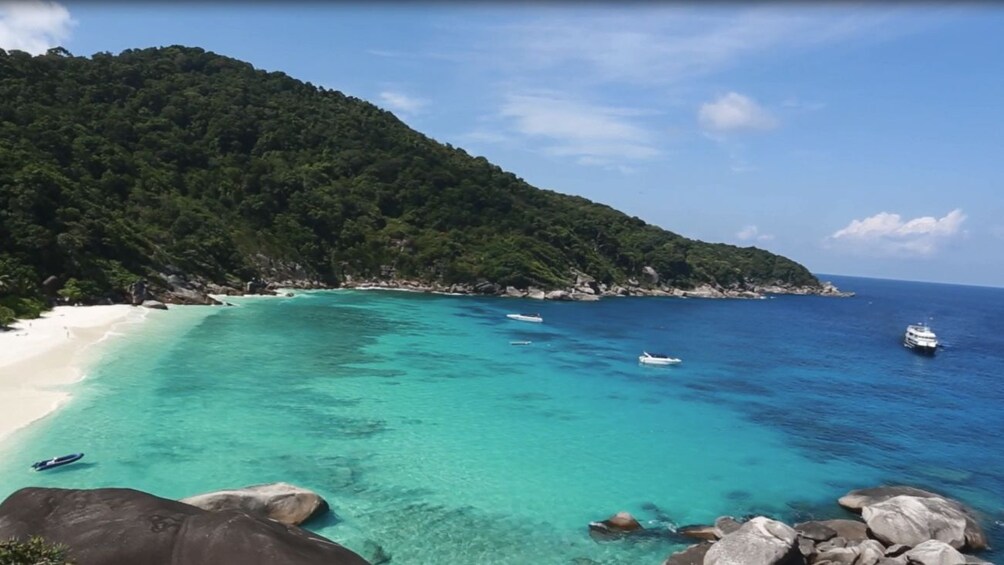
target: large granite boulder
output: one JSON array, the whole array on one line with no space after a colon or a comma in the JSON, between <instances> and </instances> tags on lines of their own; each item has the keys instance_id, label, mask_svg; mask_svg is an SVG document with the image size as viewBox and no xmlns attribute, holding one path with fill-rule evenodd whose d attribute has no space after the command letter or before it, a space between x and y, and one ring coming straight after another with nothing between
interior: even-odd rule
<instances>
[{"instance_id":1,"label":"large granite boulder","mask_svg":"<svg viewBox=\"0 0 1004 565\"><path fill-rule=\"evenodd\" d=\"M816 554L810 562L814 565L876 565L886 558L885 546L875 540L866 540L860 543L843 547L827 549Z\"/></svg>"},{"instance_id":2,"label":"large granite boulder","mask_svg":"<svg viewBox=\"0 0 1004 565\"><path fill-rule=\"evenodd\" d=\"M866 540L856 546L859 553L858 559L855 561L855 565L875 565L885 557L885 547L879 542L875 540Z\"/></svg>"},{"instance_id":3,"label":"large granite boulder","mask_svg":"<svg viewBox=\"0 0 1004 565\"><path fill-rule=\"evenodd\" d=\"M366 561L351 551L327 539L298 528L238 511L209 512L193 506L130 489L109 488L88 490L44 488L24 488L9 496L0 506L0 539L42 536L47 542L68 546L68 558L81 565L118 565L127 563L137 565L272 565L278 563L286 565L368 565Z\"/></svg>"},{"instance_id":4,"label":"large granite boulder","mask_svg":"<svg viewBox=\"0 0 1004 565\"><path fill-rule=\"evenodd\" d=\"M531 287L527 291L527 298L537 300L545 300L546 294L543 290Z\"/></svg>"},{"instance_id":5,"label":"large granite boulder","mask_svg":"<svg viewBox=\"0 0 1004 565\"><path fill-rule=\"evenodd\" d=\"M658 283L660 279L658 272L650 266L644 266L642 270L642 274L646 282L653 285Z\"/></svg>"},{"instance_id":6,"label":"large granite boulder","mask_svg":"<svg viewBox=\"0 0 1004 565\"><path fill-rule=\"evenodd\" d=\"M45 296L54 297L58 294L58 290L62 287L59 280L55 275L51 275L42 282L42 289Z\"/></svg>"},{"instance_id":7,"label":"large granite boulder","mask_svg":"<svg viewBox=\"0 0 1004 565\"><path fill-rule=\"evenodd\" d=\"M907 486L883 486L871 488L853 490L837 500L839 505L849 510L860 513L864 507L882 502L894 497L904 495L925 498L945 498L938 494L918 488Z\"/></svg>"},{"instance_id":8,"label":"large granite boulder","mask_svg":"<svg viewBox=\"0 0 1004 565\"><path fill-rule=\"evenodd\" d=\"M143 301L141 305L146 308L152 309L167 310L168 308L164 303L156 300L149 299Z\"/></svg>"},{"instance_id":9,"label":"large granite boulder","mask_svg":"<svg viewBox=\"0 0 1004 565\"><path fill-rule=\"evenodd\" d=\"M130 296L130 301L132 305L140 305L148 299L148 292L146 280L138 280L128 286L128 292Z\"/></svg>"},{"instance_id":10,"label":"large granite boulder","mask_svg":"<svg viewBox=\"0 0 1004 565\"><path fill-rule=\"evenodd\" d=\"M286 483L279 483L256 485L234 490L222 490L185 498L180 501L209 511L232 510L240 510L251 514L268 518L289 525L299 525L313 517L328 511L329 506L321 496L311 491Z\"/></svg>"},{"instance_id":11,"label":"large granite boulder","mask_svg":"<svg viewBox=\"0 0 1004 565\"><path fill-rule=\"evenodd\" d=\"M741 526L743 524L731 516L721 516L716 519L714 524L716 533L719 539L738 530Z\"/></svg>"},{"instance_id":12,"label":"large granite boulder","mask_svg":"<svg viewBox=\"0 0 1004 565\"><path fill-rule=\"evenodd\" d=\"M944 503L938 505L952 507L957 511L953 515L959 514L963 516L965 521L965 540L964 547L973 550L983 550L988 548L988 540L985 533L971 510L961 503L957 501L929 491L907 486L886 486L852 491L839 499L838 504L850 510L863 513L864 508L888 501L899 496L907 496L922 499L937 499Z\"/></svg>"},{"instance_id":13,"label":"large granite boulder","mask_svg":"<svg viewBox=\"0 0 1004 565\"><path fill-rule=\"evenodd\" d=\"M862 515L874 537L888 545L899 544L917 546L929 540L936 540L944 542L957 549L966 546L966 515L943 498L924 498L904 495L900 495L876 504L865 506L862 511Z\"/></svg>"},{"instance_id":14,"label":"large granite boulder","mask_svg":"<svg viewBox=\"0 0 1004 565\"><path fill-rule=\"evenodd\" d=\"M736 531L724 537L710 548L704 559L704 565L804 565L804 558L798 549L797 534L789 525L760 516L747 521Z\"/></svg>"},{"instance_id":15,"label":"large granite boulder","mask_svg":"<svg viewBox=\"0 0 1004 565\"><path fill-rule=\"evenodd\" d=\"M904 554L905 562L910 565L965 565L967 561L965 556L954 548L943 542L935 540L929 540L918 545Z\"/></svg>"}]
</instances>

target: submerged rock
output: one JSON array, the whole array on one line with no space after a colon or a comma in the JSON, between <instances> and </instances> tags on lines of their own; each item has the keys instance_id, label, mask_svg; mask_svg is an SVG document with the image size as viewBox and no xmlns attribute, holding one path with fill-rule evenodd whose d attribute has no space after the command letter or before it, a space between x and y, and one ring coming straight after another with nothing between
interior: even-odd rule
<instances>
[{"instance_id":1,"label":"submerged rock","mask_svg":"<svg viewBox=\"0 0 1004 565\"><path fill-rule=\"evenodd\" d=\"M299 525L313 517L328 511L328 503L320 496L312 491L281 482L277 483L249 486L241 489L216 491L182 499L179 501L209 511L232 510L240 510L277 521L289 525Z\"/></svg>"},{"instance_id":2,"label":"submerged rock","mask_svg":"<svg viewBox=\"0 0 1004 565\"><path fill-rule=\"evenodd\" d=\"M605 540L618 538L644 529L638 521L628 512L620 512L603 521L593 522L589 523L589 533L594 539Z\"/></svg>"},{"instance_id":3,"label":"submerged rock","mask_svg":"<svg viewBox=\"0 0 1004 565\"><path fill-rule=\"evenodd\" d=\"M716 541L721 537L718 532L715 526L695 525L689 525L677 528L676 533L685 537L699 540L712 541Z\"/></svg>"},{"instance_id":4,"label":"submerged rock","mask_svg":"<svg viewBox=\"0 0 1004 565\"><path fill-rule=\"evenodd\" d=\"M363 545L362 552L367 558L371 565L384 565L391 562L392 558L381 545L372 540L366 540Z\"/></svg>"},{"instance_id":5,"label":"submerged rock","mask_svg":"<svg viewBox=\"0 0 1004 565\"><path fill-rule=\"evenodd\" d=\"M154 564L159 565L185 565L202 564L225 565L313 565L319 563L334 565L368 565L366 560L349 550L327 539L302 529L239 511L209 512L193 506L130 489L105 488L88 490L45 488L24 488L9 496L0 506L0 539L40 536L50 543L66 545L71 560L82 565Z\"/></svg>"}]
</instances>

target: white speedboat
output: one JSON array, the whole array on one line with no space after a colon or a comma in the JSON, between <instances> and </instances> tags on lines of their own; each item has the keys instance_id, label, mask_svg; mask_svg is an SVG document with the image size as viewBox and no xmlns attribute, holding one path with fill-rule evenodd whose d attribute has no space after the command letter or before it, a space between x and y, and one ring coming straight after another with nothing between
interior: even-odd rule
<instances>
[{"instance_id":1,"label":"white speedboat","mask_svg":"<svg viewBox=\"0 0 1004 565\"><path fill-rule=\"evenodd\" d=\"M909 325L904 336L904 346L919 352L933 355L938 347L938 341L934 332L925 323L918 323Z\"/></svg>"},{"instance_id":2,"label":"white speedboat","mask_svg":"<svg viewBox=\"0 0 1004 565\"><path fill-rule=\"evenodd\" d=\"M507 314L507 318L519 321L538 323L543 323L543 318L538 314Z\"/></svg>"},{"instance_id":3,"label":"white speedboat","mask_svg":"<svg viewBox=\"0 0 1004 565\"><path fill-rule=\"evenodd\" d=\"M643 354L638 358L640 363L651 365L669 365L681 363L681 359L677 358L673 358L663 354L643 352Z\"/></svg>"}]
</instances>

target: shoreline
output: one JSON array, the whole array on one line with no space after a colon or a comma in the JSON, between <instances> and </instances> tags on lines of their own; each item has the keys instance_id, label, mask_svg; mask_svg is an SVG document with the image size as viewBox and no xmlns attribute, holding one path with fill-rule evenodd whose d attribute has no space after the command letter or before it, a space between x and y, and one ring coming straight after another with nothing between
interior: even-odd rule
<instances>
[{"instance_id":1,"label":"shoreline","mask_svg":"<svg viewBox=\"0 0 1004 565\"><path fill-rule=\"evenodd\" d=\"M143 323L151 310L125 305L105 305L101 306L59 306L43 314L41 318L29 320L18 320L8 331L0 332L0 445L16 432L50 415L68 402L73 396L65 388L86 378L86 370L96 359L94 347L110 341L112 337L123 334L117 330L123 325Z\"/></svg>"}]
</instances>

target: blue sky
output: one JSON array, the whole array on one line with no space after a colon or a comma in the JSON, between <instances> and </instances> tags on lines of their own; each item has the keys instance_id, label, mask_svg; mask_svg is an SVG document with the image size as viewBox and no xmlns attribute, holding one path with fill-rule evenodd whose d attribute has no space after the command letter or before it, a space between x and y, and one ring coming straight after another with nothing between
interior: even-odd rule
<instances>
[{"instance_id":1,"label":"blue sky","mask_svg":"<svg viewBox=\"0 0 1004 565\"><path fill-rule=\"evenodd\" d=\"M483 156L539 187L588 197L691 238L765 248L800 261L815 272L1004 286L1004 9L990 4L829 5L640 3L618 7L611 3L400 3L190 3L4 3L0 0L0 47L37 51L61 44L77 55L174 44L198 46L373 102L429 136Z\"/></svg>"}]
</instances>

